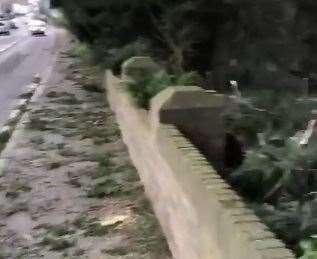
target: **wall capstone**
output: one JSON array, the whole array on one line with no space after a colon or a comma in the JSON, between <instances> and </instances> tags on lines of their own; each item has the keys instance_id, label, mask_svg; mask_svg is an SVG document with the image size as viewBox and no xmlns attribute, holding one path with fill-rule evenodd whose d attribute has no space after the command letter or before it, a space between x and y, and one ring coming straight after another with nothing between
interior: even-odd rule
<instances>
[{"instance_id":1,"label":"wall capstone","mask_svg":"<svg viewBox=\"0 0 317 259\"><path fill-rule=\"evenodd\" d=\"M165 89L152 99L150 115L153 128L157 128L161 123L174 125L199 148L218 169L223 168L225 141L225 133L222 115L227 105L227 98L223 95L214 92L206 91L199 87L193 86L178 86ZM213 151L217 149L217 153Z\"/></svg>"}]
</instances>

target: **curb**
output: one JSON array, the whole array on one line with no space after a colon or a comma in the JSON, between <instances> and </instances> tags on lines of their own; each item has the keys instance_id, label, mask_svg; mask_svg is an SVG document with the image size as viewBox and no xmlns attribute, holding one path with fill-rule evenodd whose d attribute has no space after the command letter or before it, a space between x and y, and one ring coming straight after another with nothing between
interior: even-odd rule
<instances>
[{"instance_id":1,"label":"curb","mask_svg":"<svg viewBox=\"0 0 317 259\"><path fill-rule=\"evenodd\" d=\"M18 123L22 117L26 110L26 108L30 101L36 90L40 85L40 81L37 77L37 79L36 83L31 84L27 86L26 87L26 91L19 96L18 102L14 109L12 110L11 111L9 116L7 120L2 128L0 128L0 154L4 149L6 145L10 139Z\"/></svg>"}]
</instances>

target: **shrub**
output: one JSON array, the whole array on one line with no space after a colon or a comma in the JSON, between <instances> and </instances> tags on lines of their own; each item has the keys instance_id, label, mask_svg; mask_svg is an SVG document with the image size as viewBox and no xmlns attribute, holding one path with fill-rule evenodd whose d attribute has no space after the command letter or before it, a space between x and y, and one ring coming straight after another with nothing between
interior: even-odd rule
<instances>
[{"instance_id":1,"label":"shrub","mask_svg":"<svg viewBox=\"0 0 317 259\"><path fill-rule=\"evenodd\" d=\"M113 53L111 53L106 62L106 66L112 70L115 75L117 75L121 74L121 66L123 62L134 56L143 56L149 53L148 47L146 43L142 40L138 40L130 44L128 44L119 49L113 50Z\"/></svg>"},{"instance_id":2,"label":"shrub","mask_svg":"<svg viewBox=\"0 0 317 259\"><path fill-rule=\"evenodd\" d=\"M315 175L317 160L316 154L317 148L317 143L313 136L306 146L301 146L295 136L298 131L306 128L309 114L314 105L296 99L290 96L273 95L269 93L263 95L241 100L241 108L238 112L227 114L227 129L236 135L243 136L247 145L247 151L242 165L228 175L228 179L253 207L257 213L271 229L300 255L299 242L317 233L317 206L315 194L317 187L317 179Z\"/></svg>"},{"instance_id":3,"label":"shrub","mask_svg":"<svg viewBox=\"0 0 317 259\"><path fill-rule=\"evenodd\" d=\"M244 162L241 167L232 174L231 178L234 184L239 185L239 189L246 195L250 196L249 199L256 200L263 202L277 203L281 197L284 198L286 197L292 200L301 200L305 198L304 196L313 191L317 186L317 181L310 182L313 173L312 168L317 160L315 156L317 149L316 143L312 143L306 148L301 147L294 139L274 138L270 138L247 152Z\"/></svg>"},{"instance_id":4,"label":"shrub","mask_svg":"<svg viewBox=\"0 0 317 259\"><path fill-rule=\"evenodd\" d=\"M303 242L304 243L312 241L310 237L314 235L317 231L316 211L317 209L316 202L307 200L307 201L301 204L297 202L280 202L277 206L254 204L251 205L258 215L271 230L277 234L278 238L282 239L288 246L292 248L297 256L301 256L304 254L310 254L311 251L307 248L303 246ZM306 259L308 257L302 257Z\"/></svg>"},{"instance_id":5,"label":"shrub","mask_svg":"<svg viewBox=\"0 0 317 259\"><path fill-rule=\"evenodd\" d=\"M81 59L89 63L93 61L93 53L89 45L83 43L79 43L72 51L72 55Z\"/></svg>"},{"instance_id":6,"label":"shrub","mask_svg":"<svg viewBox=\"0 0 317 259\"><path fill-rule=\"evenodd\" d=\"M163 90L170 86L174 86L179 85L185 86L196 85L195 81L196 81L194 72L184 73L178 76L171 75L164 71L159 72L154 74L145 75L143 78L136 81L129 82L127 89L130 94L136 102L139 107L147 109L149 108L150 100L156 95Z\"/></svg>"},{"instance_id":7,"label":"shrub","mask_svg":"<svg viewBox=\"0 0 317 259\"><path fill-rule=\"evenodd\" d=\"M190 86L197 86L201 85L202 79L202 77L195 71L191 71L191 72L180 74L177 80L176 84L181 86L185 85L186 86L192 85Z\"/></svg>"},{"instance_id":8,"label":"shrub","mask_svg":"<svg viewBox=\"0 0 317 259\"><path fill-rule=\"evenodd\" d=\"M172 85L172 76L163 71L153 75L148 75L137 81L129 82L128 85L127 89L130 94L136 102L137 105L142 108L148 109L149 107L150 99L170 85Z\"/></svg>"},{"instance_id":9,"label":"shrub","mask_svg":"<svg viewBox=\"0 0 317 259\"><path fill-rule=\"evenodd\" d=\"M302 259L313 259L317 258L317 236L312 236L312 237L308 239L301 242L301 248L304 252L303 256L299 258Z\"/></svg>"},{"instance_id":10,"label":"shrub","mask_svg":"<svg viewBox=\"0 0 317 259\"><path fill-rule=\"evenodd\" d=\"M274 91L259 91L256 95L245 98L241 98L239 102L239 111L229 111L224 115L225 119L226 129L236 135L242 138L247 146L255 146L258 142L258 133L265 132L272 135L270 136L291 137L299 130L305 128L309 117L309 113L313 106L304 101L299 101L293 96L286 93L272 92Z\"/></svg>"}]
</instances>

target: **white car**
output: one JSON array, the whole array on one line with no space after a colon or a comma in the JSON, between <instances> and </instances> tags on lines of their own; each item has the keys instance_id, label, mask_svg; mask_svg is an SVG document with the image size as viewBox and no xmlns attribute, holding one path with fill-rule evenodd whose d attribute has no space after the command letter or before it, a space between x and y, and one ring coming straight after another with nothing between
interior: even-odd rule
<instances>
[{"instance_id":1,"label":"white car","mask_svg":"<svg viewBox=\"0 0 317 259\"><path fill-rule=\"evenodd\" d=\"M44 21L38 20L31 20L28 25L29 27L29 31L32 36L35 35L46 35L47 27L46 23Z\"/></svg>"},{"instance_id":2,"label":"white car","mask_svg":"<svg viewBox=\"0 0 317 259\"><path fill-rule=\"evenodd\" d=\"M10 33L10 27L8 23L3 21L0 21L0 34L2 34L9 35Z\"/></svg>"}]
</instances>

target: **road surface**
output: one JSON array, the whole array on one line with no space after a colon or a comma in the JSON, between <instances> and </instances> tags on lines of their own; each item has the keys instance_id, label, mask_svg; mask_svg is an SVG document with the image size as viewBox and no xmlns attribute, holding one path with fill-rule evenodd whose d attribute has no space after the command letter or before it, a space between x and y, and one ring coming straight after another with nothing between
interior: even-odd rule
<instances>
[{"instance_id":1,"label":"road surface","mask_svg":"<svg viewBox=\"0 0 317 259\"><path fill-rule=\"evenodd\" d=\"M24 23L23 18L19 18L19 30L12 30L11 36L0 36L0 127L2 126L8 117L11 109L16 105L18 96L23 92L27 85L31 83L35 74L39 74L44 78L55 62L56 33L54 28L50 27L46 37L33 37L28 34L27 27Z\"/></svg>"}]
</instances>

